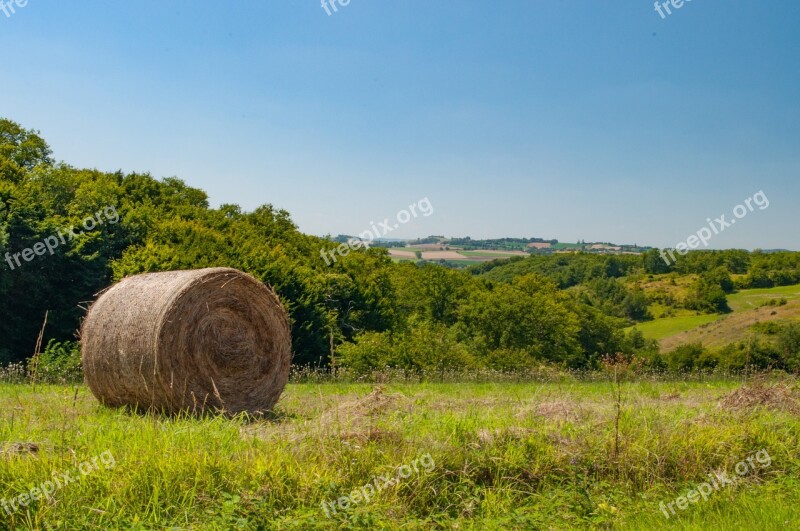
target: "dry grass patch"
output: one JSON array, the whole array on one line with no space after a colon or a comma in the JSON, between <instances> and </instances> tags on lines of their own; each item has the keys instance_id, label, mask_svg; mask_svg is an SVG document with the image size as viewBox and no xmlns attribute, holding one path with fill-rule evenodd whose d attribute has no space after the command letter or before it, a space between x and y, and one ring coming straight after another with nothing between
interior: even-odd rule
<instances>
[{"instance_id":1,"label":"dry grass patch","mask_svg":"<svg viewBox=\"0 0 800 531\"><path fill-rule=\"evenodd\" d=\"M564 401L555 401L551 402L544 402L537 405L535 410L537 415L551 421L568 422L576 422L585 416L585 412L580 409L578 405L572 402Z\"/></svg>"},{"instance_id":2,"label":"dry grass patch","mask_svg":"<svg viewBox=\"0 0 800 531\"><path fill-rule=\"evenodd\" d=\"M7 443L0 451L0 457L7 458L22 456L34 456L39 453L40 448L39 444L30 442L15 442L13 443Z\"/></svg>"},{"instance_id":3,"label":"dry grass patch","mask_svg":"<svg viewBox=\"0 0 800 531\"><path fill-rule=\"evenodd\" d=\"M518 441L526 438L536 430L530 428L518 427L510 427L491 429L481 429L476 432L476 447L486 447L498 442L507 441Z\"/></svg>"},{"instance_id":4,"label":"dry grass patch","mask_svg":"<svg viewBox=\"0 0 800 531\"><path fill-rule=\"evenodd\" d=\"M243 436L257 437L266 440L281 438L295 443L309 437L319 437L334 434L343 441L366 443L370 441L379 441L400 442L403 438L401 432L377 427L380 421L389 418L393 410L409 410L411 403L405 396L399 393L385 393L383 386L378 386L370 393L362 397L350 398L341 397L319 415L298 422L264 423L242 427L241 432Z\"/></svg>"},{"instance_id":5,"label":"dry grass patch","mask_svg":"<svg viewBox=\"0 0 800 531\"><path fill-rule=\"evenodd\" d=\"M342 424L360 424L380 417L384 417L390 408L395 409L399 406L408 405L408 399L400 393L387 394L382 386L378 386L370 393L363 397L345 401L327 411L321 416L320 421L323 426L328 426Z\"/></svg>"},{"instance_id":6,"label":"dry grass patch","mask_svg":"<svg viewBox=\"0 0 800 531\"><path fill-rule=\"evenodd\" d=\"M800 393L796 385L791 386L782 382L770 385L756 381L748 385L743 386L727 395L720 402L720 408L737 411L758 409L760 408L779 411L786 411L796 415L800 415Z\"/></svg>"}]
</instances>

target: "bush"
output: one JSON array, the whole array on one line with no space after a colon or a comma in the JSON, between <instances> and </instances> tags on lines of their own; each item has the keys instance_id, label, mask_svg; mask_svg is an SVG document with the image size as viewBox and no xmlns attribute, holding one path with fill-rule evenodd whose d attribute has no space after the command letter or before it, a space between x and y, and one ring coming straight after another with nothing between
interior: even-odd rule
<instances>
[{"instance_id":1,"label":"bush","mask_svg":"<svg viewBox=\"0 0 800 531\"><path fill-rule=\"evenodd\" d=\"M537 361L530 353L521 349L501 348L493 350L486 355L485 362L486 366L491 369L503 372L508 372L523 371L528 368L536 366Z\"/></svg>"},{"instance_id":2,"label":"bush","mask_svg":"<svg viewBox=\"0 0 800 531\"><path fill-rule=\"evenodd\" d=\"M51 339L43 352L28 360L27 370L30 378L37 382L48 383L77 383L83 381L83 374L82 370L79 343L70 341L61 342Z\"/></svg>"},{"instance_id":3,"label":"bush","mask_svg":"<svg viewBox=\"0 0 800 531\"><path fill-rule=\"evenodd\" d=\"M760 306L764 307L765 306L783 306L787 304L788 302L786 298L782 298L778 299L776 298L772 298L767 301L763 302Z\"/></svg>"},{"instance_id":4,"label":"bush","mask_svg":"<svg viewBox=\"0 0 800 531\"><path fill-rule=\"evenodd\" d=\"M784 324L779 321L768 321L764 322L757 322L750 327L755 332L771 336L776 336L784 330Z\"/></svg>"},{"instance_id":5,"label":"bush","mask_svg":"<svg viewBox=\"0 0 800 531\"><path fill-rule=\"evenodd\" d=\"M710 278L706 277L701 277L693 286L684 304L687 309L694 310L705 313L727 313L731 311L727 299L725 291L717 282Z\"/></svg>"},{"instance_id":6,"label":"bush","mask_svg":"<svg viewBox=\"0 0 800 531\"><path fill-rule=\"evenodd\" d=\"M474 363L468 348L456 339L456 331L440 324L432 323L418 319L411 319L409 329L400 334L391 335L387 332L378 333L374 332L363 333L356 337L355 343L344 343L339 347L338 365L351 370L360 375L368 374L375 370L390 368L432 373L473 367Z\"/></svg>"},{"instance_id":7,"label":"bush","mask_svg":"<svg viewBox=\"0 0 800 531\"><path fill-rule=\"evenodd\" d=\"M368 374L377 369L381 369L390 365L393 357L393 347L389 332L365 332L357 336L354 343L346 342L339 346L337 350L338 355L335 359L335 366L345 367L352 370L355 374L360 375Z\"/></svg>"},{"instance_id":8,"label":"bush","mask_svg":"<svg viewBox=\"0 0 800 531\"><path fill-rule=\"evenodd\" d=\"M686 371L690 371L697 366L697 362L706 352L702 344L698 343L681 345L675 349L672 353L668 355L667 360L668 367L672 370L681 372Z\"/></svg>"},{"instance_id":9,"label":"bush","mask_svg":"<svg viewBox=\"0 0 800 531\"><path fill-rule=\"evenodd\" d=\"M716 369L720 362L720 358L718 353L710 350L706 350L695 359L694 366L694 370L711 370Z\"/></svg>"},{"instance_id":10,"label":"bush","mask_svg":"<svg viewBox=\"0 0 800 531\"><path fill-rule=\"evenodd\" d=\"M794 323L788 323L778 334L778 346L783 357L784 364L786 369L795 372L800 370L800 324Z\"/></svg>"},{"instance_id":11,"label":"bush","mask_svg":"<svg viewBox=\"0 0 800 531\"><path fill-rule=\"evenodd\" d=\"M773 369L786 369L785 359L774 344L761 340L755 336L749 343L729 344L719 352L719 365L724 369L734 371L746 370L755 371Z\"/></svg>"}]
</instances>

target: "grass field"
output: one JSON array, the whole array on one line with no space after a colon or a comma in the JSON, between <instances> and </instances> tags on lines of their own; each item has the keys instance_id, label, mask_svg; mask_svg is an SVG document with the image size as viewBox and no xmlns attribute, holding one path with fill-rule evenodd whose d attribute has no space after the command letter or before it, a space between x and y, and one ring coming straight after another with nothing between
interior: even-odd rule
<instances>
[{"instance_id":1,"label":"grass field","mask_svg":"<svg viewBox=\"0 0 800 531\"><path fill-rule=\"evenodd\" d=\"M0 385L3 451L0 461L0 495L7 501L69 471L79 478L43 499L0 513L2 529L566 529L797 529L800 525L799 436L800 390L794 379L736 391L740 384L732 380L710 380L691 383L642 381L623 385L623 400L613 399L611 383L566 381L558 383L450 384L400 384L377 388L367 384L290 384L272 419L169 418L101 408L85 387ZM757 462L732 486L721 488L667 519L659 508L706 481L711 472L734 472L736 464L763 449L771 464ZM99 456L98 466L83 476L76 467Z\"/></svg>"},{"instance_id":2,"label":"grass field","mask_svg":"<svg viewBox=\"0 0 800 531\"><path fill-rule=\"evenodd\" d=\"M713 315L696 315L662 318L638 324L635 327L640 331L649 339L661 340L666 338L717 320L721 317L715 314Z\"/></svg>"},{"instance_id":3,"label":"grass field","mask_svg":"<svg viewBox=\"0 0 800 531\"><path fill-rule=\"evenodd\" d=\"M757 289L743 290L728 296L729 305L735 311L739 311L757 308L770 299L785 298L789 301L796 301L800 300L800 284L793 286L787 286L765 289Z\"/></svg>"},{"instance_id":4,"label":"grass field","mask_svg":"<svg viewBox=\"0 0 800 531\"><path fill-rule=\"evenodd\" d=\"M757 322L781 319L794 320L800 319L800 285L763 289L742 290L728 296L729 305L734 313L726 315L681 315L674 317L660 318L635 325L647 338L659 340L663 349L670 350L682 343L701 341L707 346L716 347L744 339L747 335L750 327ZM763 307L764 303L772 299L786 298L787 302L786 306ZM661 309L660 305L655 313L657 316ZM683 289L680 285L672 289Z\"/></svg>"}]
</instances>

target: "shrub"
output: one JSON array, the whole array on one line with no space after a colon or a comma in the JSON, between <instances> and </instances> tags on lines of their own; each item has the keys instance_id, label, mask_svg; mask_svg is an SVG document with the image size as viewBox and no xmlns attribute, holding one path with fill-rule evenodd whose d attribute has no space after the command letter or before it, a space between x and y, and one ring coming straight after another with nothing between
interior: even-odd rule
<instances>
[{"instance_id":1,"label":"shrub","mask_svg":"<svg viewBox=\"0 0 800 531\"><path fill-rule=\"evenodd\" d=\"M520 371L533 366L537 363L536 359L527 351L521 349L499 348L488 353L485 359L486 366L491 369L503 372L511 372Z\"/></svg>"},{"instance_id":2,"label":"shrub","mask_svg":"<svg viewBox=\"0 0 800 531\"><path fill-rule=\"evenodd\" d=\"M788 323L778 334L778 346L782 355L786 369L792 371L796 371L800 370L800 324L794 323Z\"/></svg>"},{"instance_id":3,"label":"shrub","mask_svg":"<svg viewBox=\"0 0 800 531\"><path fill-rule=\"evenodd\" d=\"M720 367L727 370L738 371L746 369L751 371L758 370L765 370L773 368L785 369L785 360L774 344L761 340L755 336L751 341L728 345L719 352L719 361Z\"/></svg>"},{"instance_id":4,"label":"shrub","mask_svg":"<svg viewBox=\"0 0 800 531\"><path fill-rule=\"evenodd\" d=\"M667 363L670 369L676 371L690 371L697 365L696 361L702 357L705 353L705 349L702 344L698 343L681 345L674 350L667 358Z\"/></svg>"},{"instance_id":5,"label":"shrub","mask_svg":"<svg viewBox=\"0 0 800 531\"><path fill-rule=\"evenodd\" d=\"M335 365L348 368L358 375L369 374L374 370L386 367L393 361L393 345L388 332L365 332L357 336L354 343L345 342L338 347Z\"/></svg>"},{"instance_id":6,"label":"shrub","mask_svg":"<svg viewBox=\"0 0 800 531\"><path fill-rule=\"evenodd\" d=\"M727 299L726 294L722 287L713 279L708 277L701 277L694 285L687 297L684 305L688 309L694 310L705 313L727 313L731 311Z\"/></svg>"},{"instance_id":7,"label":"shrub","mask_svg":"<svg viewBox=\"0 0 800 531\"><path fill-rule=\"evenodd\" d=\"M28 360L27 369L30 378L38 382L49 383L74 383L81 382L83 378L79 343L70 341L59 342L51 339L42 353Z\"/></svg>"},{"instance_id":8,"label":"shrub","mask_svg":"<svg viewBox=\"0 0 800 531\"><path fill-rule=\"evenodd\" d=\"M365 332L356 337L355 343L344 343L339 348L338 364L360 375L368 374L375 370L390 368L432 373L474 367L474 362L466 345L458 341L456 331L443 325L412 318L409 322L409 328L402 333L391 335L387 332Z\"/></svg>"},{"instance_id":9,"label":"shrub","mask_svg":"<svg viewBox=\"0 0 800 531\"><path fill-rule=\"evenodd\" d=\"M753 331L770 336L774 336L778 334L784 330L784 326L781 322L777 321L768 321L764 322L758 322L752 325L751 328Z\"/></svg>"}]
</instances>

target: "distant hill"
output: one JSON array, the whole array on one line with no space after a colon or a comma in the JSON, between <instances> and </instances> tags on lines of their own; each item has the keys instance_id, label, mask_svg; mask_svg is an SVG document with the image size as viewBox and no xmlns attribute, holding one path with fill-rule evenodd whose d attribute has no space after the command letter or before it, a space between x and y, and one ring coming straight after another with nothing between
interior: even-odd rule
<instances>
[{"instance_id":1,"label":"distant hill","mask_svg":"<svg viewBox=\"0 0 800 531\"><path fill-rule=\"evenodd\" d=\"M430 236L411 240L390 240L384 239L372 242L372 246L388 248L391 256L395 261L420 260L441 263L454 267L465 267L479 263L525 256L583 252L591 254L639 254L652 248L626 244L617 244L610 242L590 242L564 243L557 240L534 237L524 238L473 239L469 236L454 238L447 238L443 236ZM351 236L339 235L337 241L346 241Z\"/></svg>"}]
</instances>

